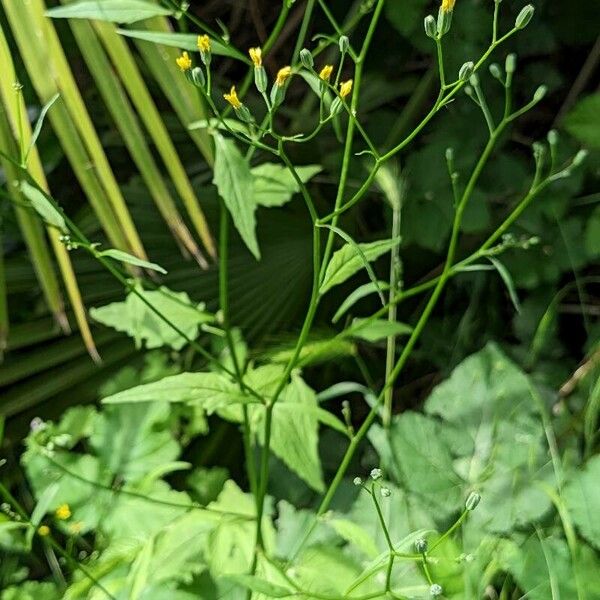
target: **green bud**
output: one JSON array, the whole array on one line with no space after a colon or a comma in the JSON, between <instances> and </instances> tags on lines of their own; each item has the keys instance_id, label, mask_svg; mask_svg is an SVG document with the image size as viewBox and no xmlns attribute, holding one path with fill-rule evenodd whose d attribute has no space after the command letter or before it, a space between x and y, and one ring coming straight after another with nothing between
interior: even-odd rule
<instances>
[{"instance_id":1,"label":"green bud","mask_svg":"<svg viewBox=\"0 0 600 600\"><path fill-rule=\"evenodd\" d=\"M428 547L428 543L426 539L422 538L418 538L414 543L415 551L420 554L425 554L423 553L427 552Z\"/></svg>"},{"instance_id":2,"label":"green bud","mask_svg":"<svg viewBox=\"0 0 600 600\"><path fill-rule=\"evenodd\" d=\"M489 67L490 74L495 78L500 81L503 81L503 75L500 66L496 63L492 63Z\"/></svg>"},{"instance_id":3,"label":"green bud","mask_svg":"<svg viewBox=\"0 0 600 600\"><path fill-rule=\"evenodd\" d=\"M557 145L558 141L558 134L556 130L550 130L547 135L547 138L549 145L553 147Z\"/></svg>"},{"instance_id":4,"label":"green bud","mask_svg":"<svg viewBox=\"0 0 600 600\"><path fill-rule=\"evenodd\" d=\"M532 18L535 10L533 6L530 4L524 7L520 12L517 17L515 21L515 28L520 30L525 28L528 25Z\"/></svg>"},{"instance_id":5,"label":"green bud","mask_svg":"<svg viewBox=\"0 0 600 600\"><path fill-rule=\"evenodd\" d=\"M204 88L206 84L204 73L200 67L194 67L191 71L189 76L191 81L195 86L200 88Z\"/></svg>"},{"instance_id":6,"label":"green bud","mask_svg":"<svg viewBox=\"0 0 600 600\"><path fill-rule=\"evenodd\" d=\"M344 54L348 51L349 47L349 39L347 36L343 35L339 38L339 49L342 54Z\"/></svg>"},{"instance_id":7,"label":"green bud","mask_svg":"<svg viewBox=\"0 0 600 600\"><path fill-rule=\"evenodd\" d=\"M304 48L300 52L300 59L303 66L308 70L312 70L314 66L314 60L311 52L308 49Z\"/></svg>"},{"instance_id":8,"label":"green bud","mask_svg":"<svg viewBox=\"0 0 600 600\"><path fill-rule=\"evenodd\" d=\"M268 79L267 74L265 69L262 65L254 68L254 75L255 85L257 89L261 94L265 92L267 88L268 84Z\"/></svg>"},{"instance_id":9,"label":"green bud","mask_svg":"<svg viewBox=\"0 0 600 600\"><path fill-rule=\"evenodd\" d=\"M337 95L332 102L330 108L330 116L334 116L341 112L342 108L343 108L342 103L342 101Z\"/></svg>"},{"instance_id":10,"label":"green bud","mask_svg":"<svg viewBox=\"0 0 600 600\"><path fill-rule=\"evenodd\" d=\"M446 160L448 163L452 163L454 159L454 153L453 148L450 147L446 149L445 154Z\"/></svg>"},{"instance_id":11,"label":"green bud","mask_svg":"<svg viewBox=\"0 0 600 600\"><path fill-rule=\"evenodd\" d=\"M424 27L426 35L431 38L435 38L437 34L435 18L431 15L427 15L424 20Z\"/></svg>"},{"instance_id":12,"label":"green bud","mask_svg":"<svg viewBox=\"0 0 600 600\"><path fill-rule=\"evenodd\" d=\"M473 88L476 88L479 84L479 76L476 74L478 73L473 73L469 78L469 82Z\"/></svg>"},{"instance_id":13,"label":"green bud","mask_svg":"<svg viewBox=\"0 0 600 600\"><path fill-rule=\"evenodd\" d=\"M381 490L381 495L386 498L391 496L391 491L390 489L386 487L382 487Z\"/></svg>"},{"instance_id":14,"label":"green bud","mask_svg":"<svg viewBox=\"0 0 600 600\"><path fill-rule=\"evenodd\" d=\"M507 74L511 74L515 72L516 68L516 54L512 53L511 53L507 55L505 63L505 70Z\"/></svg>"},{"instance_id":15,"label":"green bud","mask_svg":"<svg viewBox=\"0 0 600 600\"><path fill-rule=\"evenodd\" d=\"M545 96L547 92L547 87L544 85L540 85L536 90L534 94L533 99L536 103L542 100Z\"/></svg>"},{"instance_id":16,"label":"green bud","mask_svg":"<svg viewBox=\"0 0 600 600\"><path fill-rule=\"evenodd\" d=\"M474 63L471 61L469 61L464 63L461 67L459 71L459 79L464 82L470 78L474 71Z\"/></svg>"},{"instance_id":17,"label":"green bud","mask_svg":"<svg viewBox=\"0 0 600 600\"><path fill-rule=\"evenodd\" d=\"M582 149L576 154L573 160L572 165L573 167L577 167L581 165L584 161L588 155L588 151L584 149Z\"/></svg>"},{"instance_id":18,"label":"green bud","mask_svg":"<svg viewBox=\"0 0 600 600\"><path fill-rule=\"evenodd\" d=\"M432 597L437 597L441 596L443 592L443 588L438 584L432 584L430 587L429 592Z\"/></svg>"},{"instance_id":19,"label":"green bud","mask_svg":"<svg viewBox=\"0 0 600 600\"><path fill-rule=\"evenodd\" d=\"M359 486L362 485L362 479L359 477L355 477L353 480L353 482L355 486Z\"/></svg>"},{"instance_id":20,"label":"green bud","mask_svg":"<svg viewBox=\"0 0 600 600\"><path fill-rule=\"evenodd\" d=\"M375 481L376 481L382 478L383 476L382 470L378 468L375 468L371 470L370 477Z\"/></svg>"},{"instance_id":21,"label":"green bud","mask_svg":"<svg viewBox=\"0 0 600 600\"><path fill-rule=\"evenodd\" d=\"M481 498L480 494L479 494L475 492L471 492L468 497L465 503L465 508L470 511L474 510L480 502Z\"/></svg>"}]
</instances>

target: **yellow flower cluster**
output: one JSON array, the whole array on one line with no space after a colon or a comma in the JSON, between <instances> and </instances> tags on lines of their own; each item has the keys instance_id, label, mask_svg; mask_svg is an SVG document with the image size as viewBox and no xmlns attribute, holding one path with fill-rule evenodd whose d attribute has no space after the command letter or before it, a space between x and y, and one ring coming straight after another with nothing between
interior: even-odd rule
<instances>
[{"instance_id":1,"label":"yellow flower cluster","mask_svg":"<svg viewBox=\"0 0 600 600\"><path fill-rule=\"evenodd\" d=\"M442 0L442 3L441 8L442 12L449 12L453 11L455 4L456 0Z\"/></svg>"},{"instance_id":2,"label":"yellow flower cluster","mask_svg":"<svg viewBox=\"0 0 600 600\"><path fill-rule=\"evenodd\" d=\"M325 65L321 70L319 74L319 78L324 81L329 81L333 71L333 66L331 65Z\"/></svg>"},{"instance_id":3,"label":"yellow flower cluster","mask_svg":"<svg viewBox=\"0 0 600 600\"><path fill-rule=\"evenodd\" d=\"M262 51L260 47L249 48L249 55L253 64L255 68L262 66Z\"/></svg>"},{"instance_id":4,"label":"yellow flower cluster","mask_svg":"<svg viewBox=\"0 0 600 600\"><path fill-rule=\"evenodd\" d=\"M197 41L197 45L200 52L210 52L211 48L211 46L210 39L208 35L199 35Z\"/></svg>"},{"instance_id":5,"label":"yellow flower cluster","mask_svg":"<svg viewBox=\"0 0 600 600\"><path fill-rule=\"evenodd\" d=\"M278 87L282 87L290 76L291 76L292 70L290 66L285 66L279 70L277 74L275 83Z\"/></svg>"},{"instance_id":6,"label":"yellow flower cluster","mask_svg":"<svg viewBox=\"0 0 600 600\"><path fill-rule=\"evenodd\" d=\"M57 508L55 512L55 516L60 520L66 520L70 518L72 513L68 504L62 504Z\"/></svg>"},{"instance_id":7,"label":"yellow flower cluster","mask_svg":"<svg viewBox=\"0 0 600 600\"><path fill-rule=\"evenodd\" d=\"M340 84L340 95L342 99L346 98L351 93L353 84L353 80L351 79Z\"/></svg>"}]
</instances>

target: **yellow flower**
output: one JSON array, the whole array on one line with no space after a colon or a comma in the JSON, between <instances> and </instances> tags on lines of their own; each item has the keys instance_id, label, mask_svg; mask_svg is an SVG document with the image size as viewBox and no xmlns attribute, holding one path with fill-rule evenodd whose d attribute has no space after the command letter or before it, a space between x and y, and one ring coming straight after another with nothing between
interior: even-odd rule
<instances>
[{"instance_id":1,"label":"yellow flower","mask_svg":"<svg viewBox=\"0 0 600 600\"><path fill-rule=\"evenodd\" d=\"M71 512L70 508L68 504L62 504L56 509L55 514L56 517L61 520L66 520L70 518L71 516Z\"/></svg>"},{"instance_id":2,"label":"yellow flower","mask_svg":"<svg viewBox=\"0 0 600 600\"><path fill-rule=\"evenodd\" d=\"M83 524L80 522L74 522L76 523L72 523L69 527L69 531L74 534L79 534L81 531Z\"/></svg>"},{"instance_id":3,"label":"yellow flower","mask_svg":"<svg viewBox=\"0 0 600 600\"><path fill-rule=\"evenodd\" d=\"M254 66L254 67L258 67L262 66L262 51L260 47L249 48L249 55L251 59Z\"/></svg>"},{"instance_id":4,"label":"yellow flower","mask_svg":"<svg viewBox=\"0 0 600 600\"><path fill-rule=\"evenodd\" d=\"M37 532L40 536L45 537L49 535L50 533L50 528L46 525L42 525L38 528Z\"/></svg>"},{"instance_id":5,"label":"yellow flower","mask_svg":"<svg viewBox=\"0 0 600 600\"><path fill-rule=\"evenodd\" d=\"M442 0L442 2L441 9L444 13L453 11L455 4L455 0Z\"/></svg>"},{"instance_id":6,"label":"yellow flower","mask_svg":"<svg viewBox=\"0 0 600 600\"><path fill-rule=\"evenodd\" d=\"M352 91L353 81L354 80L350 79L340 84L340 95L342 99L346 98L351 92Z\"/></svg>"},{"instance_id":7,"label":"yellow flower","mask_svg":"<svg viewBox=\"0 0 600 600\"><path fill-rule=\"evenodd\" d=\"M239 109L242 107L242 103L238 98L235 86L232 86L230 90L229 94L224 94L223 96L226 101L235 109Z\"/></svg>"},{"instance_id":8,"label":"yellow flower","mask_svg":"<svg viewBox=\"0 0 600 600\"><path fill-rule=\"evenodd\" d=\"M192 67L192 62L187 51L184 51L181 56L176 59L176 63L179 68L184 72L188 70Z\"/></svg>"},{"instance_id":9,"label":"yellow flower","mask_svg":"<svg viewBox=\"0 0 600 600\"><path fill-rule=\"evenodd\" d=\"M319 74L320 79L325 81L329 81L333 71L333 66L331 65L325 65L321 70Z\"/></svg>"},{"instance_id":10,"label":"yellow flower","mask_svg":"<svg viewBox=\"0 0 600 600\"><path fill-rule=\"evenodd\" d=\"M210 52L211 48L211 44L210 39L208 35L200 35L197 39L197 45L200 52L206 52L204 53Z\"/></svg>"},{"instance_id":11,"label":"yellow flower","mask_svg":"<svg viewBox=\"0 0 600 600\"><path fill-rule=\"evenodd\" d=\"M280 69L277 74L275 83L278 87L282 87L291 75L292 71L290 66L287 66Z\"/></svg>"}]
</instances>

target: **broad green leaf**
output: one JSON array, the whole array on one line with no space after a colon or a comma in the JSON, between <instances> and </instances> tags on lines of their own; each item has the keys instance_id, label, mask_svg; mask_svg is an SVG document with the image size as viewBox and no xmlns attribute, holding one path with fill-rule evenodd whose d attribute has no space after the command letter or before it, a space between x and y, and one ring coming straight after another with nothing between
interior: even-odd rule
<instances>
[{"instance_id":1,"label":"broad green leaf","mask_svg":"<svg viewBox=\"0 0 600 600\"><path fill-rule=\"evenodd\" d=\"M327 524L331 527L344 539L362 552L370 559L376 558L381 553L373 539L372 532L364 529L352 520L344 518L327 519Z\"/></svg>"},{"instance_id":2,"label":"broad green leaf","mask_svg":"<svg viewBox=\"0 0 600 600\"><path fill-rule=\"evenodd\" d=\"M45 222L57 228L63 232L67 231L66 223L62 215L39 189L31 185L26 181L22 181L20 185L21 190L25 197L29 199L34 210L43 218Z\"/></svg>"},{"instance_id":3,"label":"broad green leaf","mask_svg":"<svg viewBox=\"0 0 600 600\"><path fill-rule=\"evenodd\" d=\"M197 35L193 34L157 32L142 30L118 29L117 32L121 35L167 46L175 47L193 52L198 52L197 39ZM233 47L211 38L211 52L216 55L228 56L244 62L250 64L249 58Z\"/></svg>"},{"instance_id":4,"label":"broad green leaf","mask_svg":"<svg viewBox=\"0 0 600 600\"><path fill-rule=\"evenodd\" d=\"M588 461L583 469L573 475L564 490L563 497L572 518L582 535L597 548L600 548L600 456L595 456Z\"/></svg>"},{"instance_id":5,"label":"broad green leaf","mask_svg":"<svg viewBox=\"0 0 600 600\"><path fill-rule=\"evenodd\" d=\"M594 148L600 148L600 93L595 93L585 98L578 103L565 118L564 125L567 131L581 142Z\"/></svg>"},{"instance_id":6,"label":"broad green leaf","mask_svg":"<svg viewBox=\"0 0 600 600\"><path fill-rule=\"evenodd\" d=\"M188 339L195 339L198 335L200 325L213 321L213 316L204 311L204 304L193 304L185 292L175 293L164 286L154 291L147 291L138 286L137 293L131 291L124 302L117 302L89 310L94 320L120 331L125 332L134 339L139 348L144 341L147 349L162 347L166 345L178 350L185 346L188 342L179 332L174 330L171 324L175 325ZM148 304L152 306L170 322L165 322Z\"/></svg>"},{"instance_id":7,"label":"broad green leaf","mask_svg":"<svg viewBox=\"0 0 600 600\"><path fill-rule=\"evenodd\" d=\"M295 594L293 590L280 585L274 584L259 577L250 575L239 574L237 575L228 575L227 579L237 584L254 592L262 594L269 597L278 598L288 597Z\"/></svg>"},{"instance_id":8,"label":"broad green leaf","mask_svg":"<svg viewBox=\"0 0 600 600\"><path fill-rule=\"evenodd\" d=\"M250 170L254 179L254 199L256 204L267 207L276 207L281 206L290 201L294 193L300 192L300 187L290 171L285 166L273 163L264 163ZM295 167L295 171L303 183L305 183L322 170L321 166L317 165L309 165L303 166Z\"/></svg>"},{"instance_id":9,"label":"broad green leaf","mask_svg":"<svg viewBox=\"0 0 600 600\"><path fill-rule=\"evenodd\" d=\"M98 253L103 257L108 257L116 260L122 262L147 269L153 270L161 273L162 274L167 274L167 271L159 265L139 258L121 250L113 249L109 249Z\"/></svg>"},{"instance_id":10,"label":"broad green leaf","mask_svg":"<svg viewBox=\"0 0 600 600\"><path fill-rule=\"evenodd\" d=\"M331 260L328 265L320 291L321 295L325 293L335 286L341 284L356 273L365 266L359 252L351 244L345 244L342 248L334 253ZM388 239L367 243L357 244L367 261L372 262L390 250L399 243L399 239Z\"/></svg>"},{"instance_id":11,"label":"broad green leaf","mask_svg":"<svg viewBox=\"0 0 600 600\"><path fill-rule=\"evenodd\" d=\"M199 405L210 414L219 409L236 403L255 402L254 397L245 396L240 393L238 386L222 374L210 372L201 372L197 373L183 373L167 377L152 383L140 385L130 389L116 393L102 400L103 404L140 403L156 402L173 403L190 403Z\"/></svg>"},{"instance_id":12,"label":"broad green leaf","mask_svg":"<svg viewBox=\"0 0 600 600\"><path fill-rule=\"evenodd\" d=\"M260 260L260 252L256 236L256 222L255 217L256 205L253 194L253 177L247 161L242 155L233 141L225 138L217 132L214 136L216 153L213 182L217 186L219 193L230 213L236 228L249 249L256 258Z\"/></svg>"},{"instance_id":13,"label":"broad green leaf","mask_svg":"<svg viewBox=\"0 0 600 600\"><path fill-rule=\"evenodd\" d=\"M120 23L131 23L157 16L167 16L173 14L170 9L163 8L160 4L141 0L81 0L64 6L57 6L46 11L46 16L53 18L63 18L92 19Z\"/></svg>"},{"instance_id":14,"label":"broad green leaf","mask_svg":"<svg viewBox=\"0 0 600 600\"><path fill-rule=\"evenodd\" d=\"M391 336L408 335L412 332L413 328L406 324L397 321L391 322L384 319L357 319L353 320L352 324L345 334L352 337L356 337L371 342L376 342Z\"/></svg>"},{"instance_id":15,"label":"broad green leaf","mask_svg":"<svg viewBox=\"0 0 600 600\"><path fill-rule=\"evenodd\" d=\"M333 324L334 323L338 322L345 313L361 299L380 290L385 290L389 289L389 283L382 281L375 282L370 282L362 285L357 288L347 296L338 309L332 319Z\"/></svg>"},{"instance_id":16,"label":"broad green leaf","mask_svg":"<svg viewBox=\"0 0 600 600\"><path fill-rule=\"evenodd\" d=\"M318 438L319 416L317 412L318 405L314 391L303 381L299 375L295 374L279 400L275 405L273 411L273 420L271 440L271 449L287 466L301 477L306 483L319 492L323 491L324 487L318 448ZM258 435L262 442L263 425L259 423Z\"/></svg>"}]
</instances>

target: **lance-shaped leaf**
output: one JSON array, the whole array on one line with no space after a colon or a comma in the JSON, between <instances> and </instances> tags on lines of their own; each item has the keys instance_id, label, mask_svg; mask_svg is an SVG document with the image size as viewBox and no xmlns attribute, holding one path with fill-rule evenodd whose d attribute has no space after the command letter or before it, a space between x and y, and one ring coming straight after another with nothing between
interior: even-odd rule
<instances>
[{"instance_id":1,"label":"lance-shaped leaf","mask_svg":"<svg viewBox=\"0 0 600 600\"><path fill-rule=\"evenodd\" d=\"M171 15L172 11L154 3L143 0L81 0L65 6L60 6L52 8L46 11L46 16L54 18L91 19L121 23L130 23L161 15Z\"/></svg>"}]
</instances>

